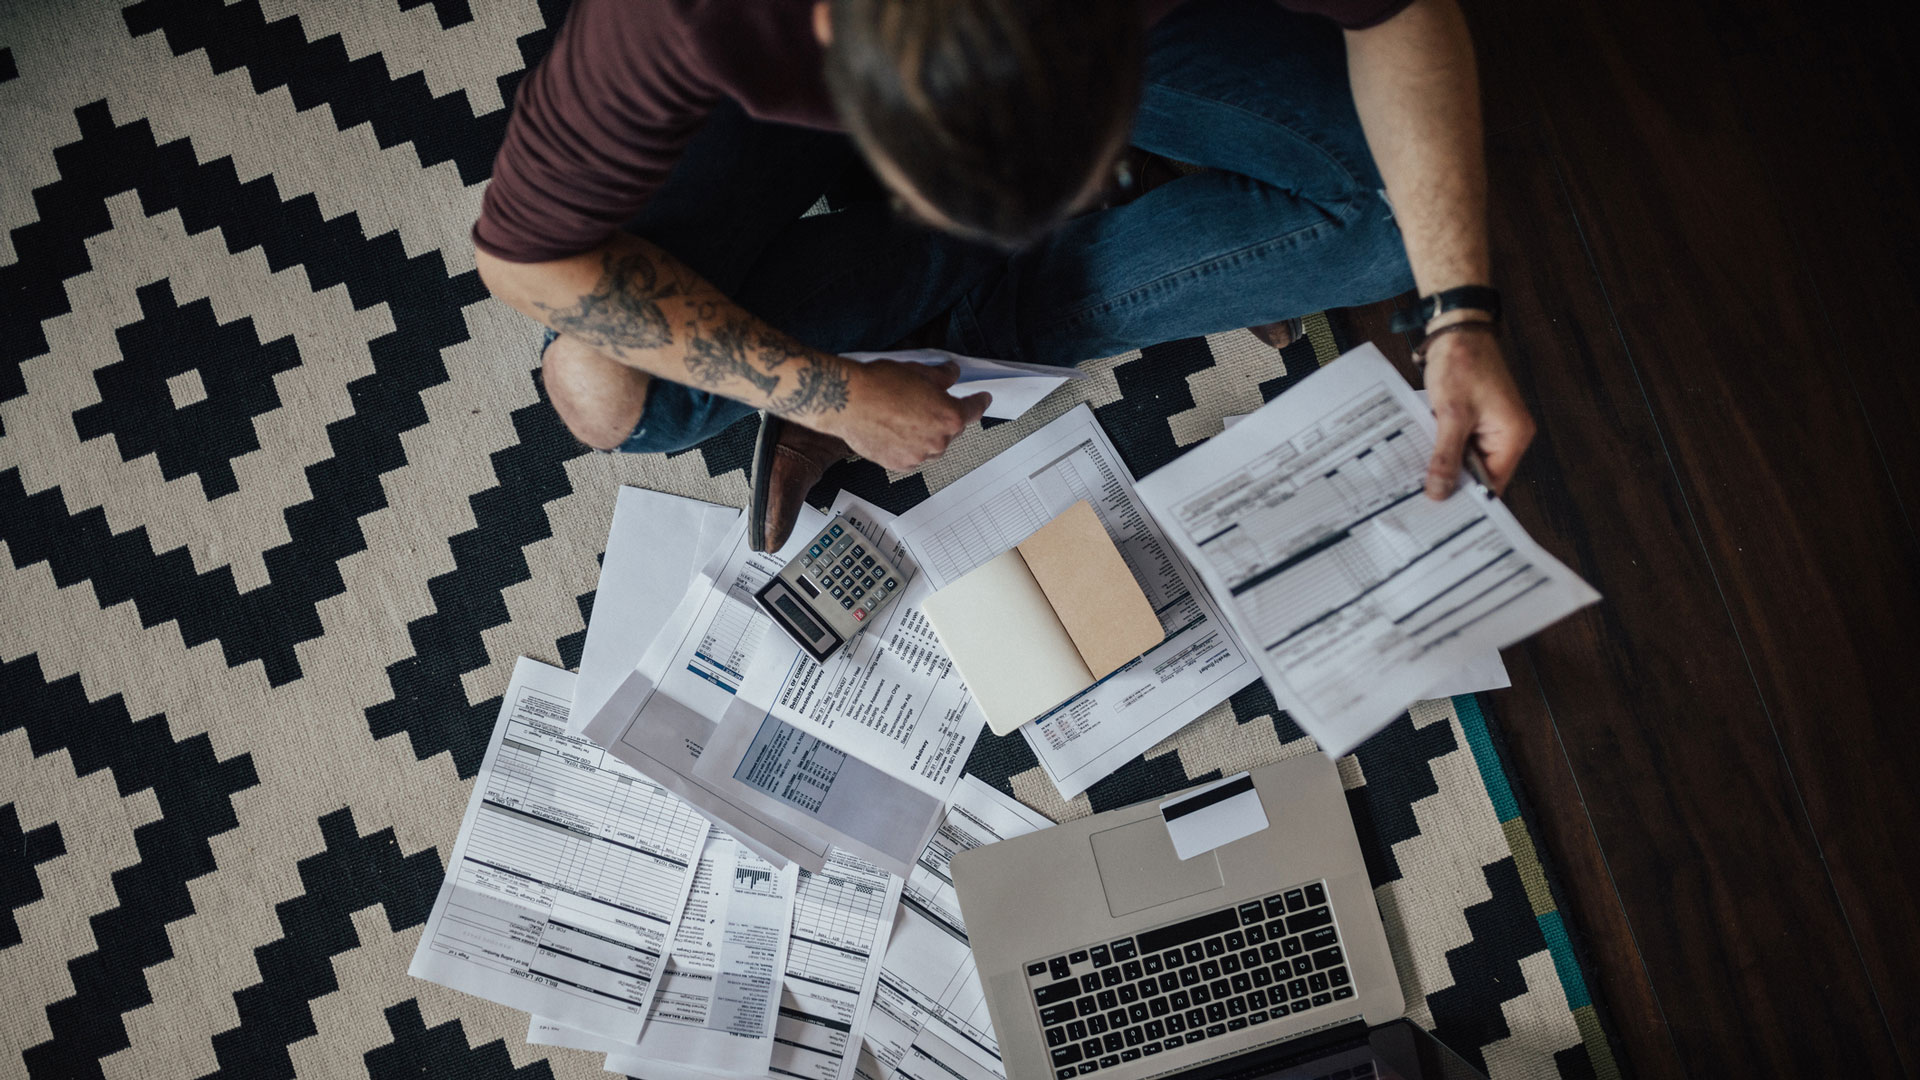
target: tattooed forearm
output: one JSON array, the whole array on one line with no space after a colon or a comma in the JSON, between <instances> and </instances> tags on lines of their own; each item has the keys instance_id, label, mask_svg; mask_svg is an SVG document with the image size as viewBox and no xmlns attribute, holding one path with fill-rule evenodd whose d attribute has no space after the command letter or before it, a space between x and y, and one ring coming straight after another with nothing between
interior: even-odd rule
<instances>
[{"instance_id":1,"label":"tattooed forearm","mask_svg":"<svg viewBox=\"0 0 1920 1080\"><path fill-rule=\"evenodd\" d=\"M672 255L646 245L621 247L600 253L600 275L592 288L563 306L531 301L552 328L627 364L790 416L815 416L847 408L849 379L840 358L810 349L742 311Z\"/></svg>"},{"instance_id":2,"label":"tattooed forearm","mask_svg":"<svg viewBox=\"0 0 1920 1080\"><path fill-rule=\"evenodd\" d=\"M773 403L774 411L788 416L808 416L845 410L848 399L848 376L844 371L823 358L812 358L796 374L796 384L790 392Z\"/></svg>"},{"instance_id":3,"label":"tattooed forearm","mask_svg":"<svg viewBox=\"0 0 1920 1080\"><path fill-rule=\"evenodd\" d=\"M840 411L846 407L848 378L832 357L809 350L784 335L764 327L754 329L746 318L724 319L717 328L703 330L698 320L686 324L686 364L691 375L703 386L722 390L729 379L744 380L766 396L768 408L782 415L801 416ZM781 390L783 377L788 385Z\"/></svg>"},{"instance_id":4,"label":"tattooed forearm","mask_svg":"<svg viewBox=\"0 0 1920 1080\"><path fill-rule=\"evenodd\" d=\"M553 307L535 302L555 330L575 335L588 344L620 353L627 349L658 348L673 343L672 327L657 301L673 296L689 296L698 280L671 258L663 269L646 250L602 254L602 274L592 292L579 296L576 303L565 307Z\"/></svg>"},{"instance_id":5,"label":"tattooed forearm","mask_svg":"<svg viewBox=\"0 0 1920 1080\"><path fill-rule=\"evenodd\" d=\"M754 334L748 319L726 319L716 328L703 332L697 322L689 323L685 361L690 374L705 387L720 388L730 379L744 380L765 394L772 395L779 385L780 376L757 368L750 358L750 347Z\"/></svg>"},{"instance_id":6,"label":"tattooed forearm","mask_svg":"<svg viewBox=\"0 0 1920 1080\"><path fill-rule=\"evenodd\" d=\"M780 333L766 332L759 335L762 368L771 371L780 369L792 361L799 361L799 366L793 369L793 385L782 395L770 403L771 408L782 415L802 416L841 411L846 406L848 378L839 364L830 357L808 350Z\"/></svg>"},{"instance_id":7,"label":"tattooed forearm","mask_svg":"<svg viewBox=\"0 0 1920 1080\"><path fill-rule=\"evenodd\" d=\"M760 350L762 366L768 370L776 370L791 360L809 358L811 354L803 347L784 335L769 328L763 328L757 337L757 344Z\"/></svg>"}]
</instances>

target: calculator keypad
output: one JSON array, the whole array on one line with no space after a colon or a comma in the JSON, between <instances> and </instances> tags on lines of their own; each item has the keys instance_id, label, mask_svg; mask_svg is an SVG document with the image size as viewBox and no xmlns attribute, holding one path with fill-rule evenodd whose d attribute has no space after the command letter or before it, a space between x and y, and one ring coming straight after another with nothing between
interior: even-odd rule
<instances>
[{"instance_id":1,"label":"calculator keypad","mask_svg":"<svg viewBox=\"0 0 1920 1080\"><path fill-rule=\"evenodd\" d=\"M782 576L805 580L809 586L817 585L815 616L825 618L838 610L851 618L853 626L842 624L841 635L857 633L861 625L902 587L893 567L866 546L869 542L854 529L835 521L822 530Z\"/></svg>"},{"instance_id":2,"label":"calculator keypad","mask_svg":"<svg viewBox=\"0 0 1920 1080\"><path fill-rule=\"evenodd\" d=\"M802 571L826 588L832 598L843 600L842 608L850 610L857 606L861 612L854 617L861 620L899 589L899 581L891 576L876 576L876 571L888 569L856 539L856 534L835 523L821 533L810 545L800 559Z\"/></svg>"}]
</instances>

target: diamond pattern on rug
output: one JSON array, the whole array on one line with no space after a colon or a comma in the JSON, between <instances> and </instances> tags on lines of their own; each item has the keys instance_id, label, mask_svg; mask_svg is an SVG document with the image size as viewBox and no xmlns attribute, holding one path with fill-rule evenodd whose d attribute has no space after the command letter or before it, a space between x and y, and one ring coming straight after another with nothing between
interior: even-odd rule
<instances>
[{"instance_id":1,"label":"diamond pattern on rug","mask_svg":"<svg viewBox=\"0 0 1920 1080\"><path fill-rule=\"evenodd\" d=\"M281 406L272 376L299 366L301 357L290 336L261 344L249 319L221 326L205 298L180 307L165 279L137 290L145 318L115 331L122 359L93 372L101 400L72 414L82 440L111 435L124 462L154 453L167 480L196 474L207 498L211 501L239 490L231 460L261 448L252 420Z\"/></svg>"}]
</instances>

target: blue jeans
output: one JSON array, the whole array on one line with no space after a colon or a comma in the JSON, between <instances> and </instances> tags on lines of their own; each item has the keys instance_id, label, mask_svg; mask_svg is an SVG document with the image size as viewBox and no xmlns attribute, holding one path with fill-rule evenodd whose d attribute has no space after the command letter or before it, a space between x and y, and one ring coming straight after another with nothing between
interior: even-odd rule
<instances>
[{"instance_id":1,"label":"blue jeans","mask_svg":"<svg viewBox=\"0 0 1920 1080\"><path fill-rule=\"evenodd\" d=\"M717 110L630 230L681 258L748 310L811 346L833 352L882 349L932 322L955 352L1064 366L1159 343L1385 299L1413 285L1403 246L1351 99L1340 31L1328 21L1284 11L1269 0L1192 0L1150 31L1143 98L1130 141L1146 151L1211 169L1168 182L1124 205L1078 216L1029 249L1009 255L934 232L898 217L877 193L830 213L801 217L822 193L865 170L845 136L751 121L736 107ZM655 380L626 452L677 450L699 443L754 410L742 403L664 380Z\"/></svg>"}]
</instances>

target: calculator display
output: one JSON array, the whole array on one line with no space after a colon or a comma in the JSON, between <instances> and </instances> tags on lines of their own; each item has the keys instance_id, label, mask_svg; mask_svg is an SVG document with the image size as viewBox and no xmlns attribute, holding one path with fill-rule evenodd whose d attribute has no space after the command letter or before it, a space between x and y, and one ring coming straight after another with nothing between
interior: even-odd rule
<instances>
[{"instance_id":1,"label":"calculator display","mask_svg":"<svg viewBox=\"0 0 1920 1080\"><path fill-rule=\"evenodd\" d=\"M819 659L823 659L842 643L841 638L809 616L783 583L776 582L768 591L767 598L771 603L775 617L799 642Z\"/></svg>"}]
</instances>

